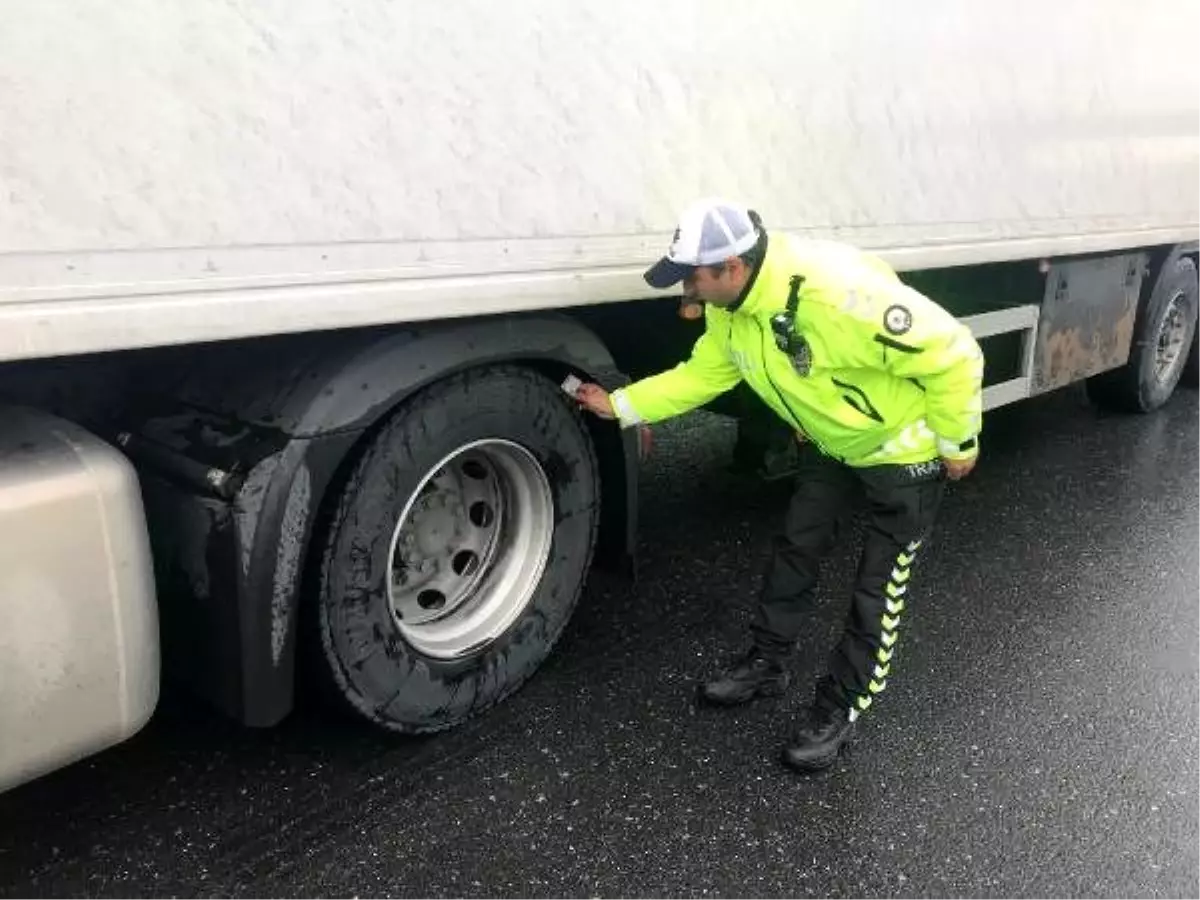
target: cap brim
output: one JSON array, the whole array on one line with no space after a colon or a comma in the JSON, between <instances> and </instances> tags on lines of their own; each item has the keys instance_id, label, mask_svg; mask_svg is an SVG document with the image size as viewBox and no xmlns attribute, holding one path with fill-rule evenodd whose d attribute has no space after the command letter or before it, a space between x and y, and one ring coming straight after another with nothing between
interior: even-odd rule
<instances>
[{"instance_id":1,"label":"cap brim","mask_svg":"<svg viewBox=\"0 0 1200 900\"><path fill-rule=\"evenodd\" d=\"M644 272L644 280L652 287L658 289L664 289L676 285L688 276L694 267L677 263L668 258L664 257Z\"/></svg>"}]
</instances>

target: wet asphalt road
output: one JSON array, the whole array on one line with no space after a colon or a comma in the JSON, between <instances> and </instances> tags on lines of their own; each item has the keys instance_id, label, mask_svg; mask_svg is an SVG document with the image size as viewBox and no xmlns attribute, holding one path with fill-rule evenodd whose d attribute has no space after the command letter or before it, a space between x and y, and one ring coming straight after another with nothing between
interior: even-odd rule
<instances>
[{"instance_id":1,"label":"wet asphalt road","mask_svg":"<svg viewBox=\"0 0 1200 900\"><path fill-rule=\"evenodd\" d=\"M917 573L898 666L848 756L825 775L801 779L777 765L777 748L838 630L855 561L849 547L830 562L821 604L795 664L799 682L789 696L733 712L694 708L694 686L715 660L741 647L768 534L787 499L784 488L745 481L722 471L734 434L726 421L698 415L661 430L643 488L643 580L635 587L606 578L594 581L553 657L524 691L491 715L451 734L416 740L387 738L308 709L271 732L242 731L170 692L149 728L127 745L0 797L0 895L472 895L1198 896L1198 518L1196 393L1183 392L1161 413L1143 418L1100 417L1073 391L1000 411L988 418L984 466L950 493L938 534Z\"/></svg>"}]
</instances>

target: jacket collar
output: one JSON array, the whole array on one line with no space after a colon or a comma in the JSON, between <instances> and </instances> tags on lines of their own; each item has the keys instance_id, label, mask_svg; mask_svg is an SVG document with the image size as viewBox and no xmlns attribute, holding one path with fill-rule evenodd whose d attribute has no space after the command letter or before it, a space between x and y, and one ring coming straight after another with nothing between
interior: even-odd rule
<instances>
[{"instance_id":1,"label":"jacket collar","mask_svg":"<svg viewBox=\"0 0 1200 900\"><path fill-rule=\"evenodd\" d=\"M761 250L760 257L739 297L726 308L729 313L755 316L763 305L763 289L771 279L759 277L772 265L772 249L777 241L764 230L758 245Z\"/></svg>"}]
</instances>

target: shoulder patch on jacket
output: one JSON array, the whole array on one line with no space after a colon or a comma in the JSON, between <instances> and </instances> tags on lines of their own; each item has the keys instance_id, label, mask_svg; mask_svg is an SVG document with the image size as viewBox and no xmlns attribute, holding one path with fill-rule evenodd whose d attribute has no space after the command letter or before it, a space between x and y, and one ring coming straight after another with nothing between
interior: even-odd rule
<instances>
[{"instance_id":1,"label":"shoulder patch on jacket","mask_svg":"<svg viewBox=\"0 0 1200 900\"><path fill-rule=\"evenodd\" d=\"M884 314L883 323L887 333L898 336L910 332L913 322L911 313L904 305L896 304L888 307Z\"/></svg>"}]
</instances>

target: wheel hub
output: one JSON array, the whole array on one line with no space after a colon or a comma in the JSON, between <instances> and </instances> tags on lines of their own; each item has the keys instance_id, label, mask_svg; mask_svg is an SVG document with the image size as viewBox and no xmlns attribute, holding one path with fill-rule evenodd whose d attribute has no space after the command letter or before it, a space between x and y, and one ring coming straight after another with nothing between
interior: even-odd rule
<instances>
[{"instance_id":1,"label":"wheel hub","mask_svg":"<svg viewBox=\"0 0 1200 900\"><path fill-rule=\"evenodd\" d=\"M425 498L420 509L414 512L410 525L401 536L402 543L406 537L411 539L409 543L416 548L418 558L435 558L444 555L460 536L462 531L459 520L459 511L451 498L443 494Z\"/></svg>"},{"instance_id":2,"label":"wheel hub","mask_svg":"<svg viewBox=\"0 0 1200 900\"><path fill-rule=\"evenodd\" d=\"M518 617L533 595L544 571L553 534L554 512L550 484L539 462L529 451L509 441L487 440L473 443L448 456L424 477L397 524L391 545L389 599L394 619L407 640L422 652L435 657L452 658L469 654L499 635Z\"/></svg>"},{"instance_id":3,"label":"wheel hub","mask_svg":"<svg viewBox=\"0 0 1200 900\"><path fill-rule=\"evenodd\" d=\"M1158 337L1155 362L1155 375L1160 384L1167 384L1175 375L1175 371L1185 356L1184 342L1187 336L1188 326L1184 313L1185 309L1183 293L1177 293L1171 300L1165 313Z\"/></svg>"}]
</instances>

